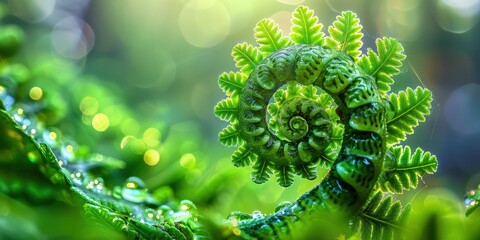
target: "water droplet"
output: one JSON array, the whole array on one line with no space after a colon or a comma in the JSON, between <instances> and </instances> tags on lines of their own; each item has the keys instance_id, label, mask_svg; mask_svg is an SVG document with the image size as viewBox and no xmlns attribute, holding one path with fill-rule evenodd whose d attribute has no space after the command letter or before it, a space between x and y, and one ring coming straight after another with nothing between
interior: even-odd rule
<instances>
[{"instance_id":1,"label":"water droplet","mask_svg":"<svg viewBox=\"0 0 480 240\"><path fill-rule=\"evenodd\" d=\"M196 206L192 201L188 200L184 200L180 201L180 209L183 211L188 211L193 215L195 216L197 212L197 210Z\"/></svg>"},{"instance_id":2,"label":"water droplet","mask_svg":"<svg viewBox=\"0 0 480 240\"><path fill-rule=\"evenodd\" d=\"M175 212L172 217L173 221L176 222L186 222L192 218L192 214L190 212L186 211L178 211L180 212Z\"/></svg>"},{"instance_id":3,"label":"water droplet","mask_svg":"<svg viewBox=\"0 0 480 240\"><path fill-rule=\"evenodd\" d=\"M54 148L60 146L60 142L59 139L61 135L61 132L57 130L45 130L42 135L42 139L40 139L40 142L43 142L50 146L52 148Z\"/></svg>"},{"instance_id":4,"label":"water droplet","mask_svg":"<svg viewBox=\"0 0 480 240\"><path fill-rule=\"evenodd\" d=\"M466 207L473 206L477 205L480 199L480 193L474 190L470 190L465 196L464 202Z\"/></svg>"},{"instance_id":5,"label":"water droplet","mask_svg":"<svg viewBox=\"0 0 480 240\"><path fill-rule=\"evenodd\" d=\"M125 182L123 187L122 190L122 197L127 200L133 202L139 203L144 201L147 197L147 190L144 183L140 178L136 177L129 177Z\"/></svg>"},{"instance_id":6,"label":"water droplet","mask_svg":"<svg viewBox=\"0 0 480 240\"><path fill-rule=\"evenodd\" d=\"M146 223L152 224L156 222L158 213L154 209L150 208L146 208L144 211L143 216L145 220Z\"/></svg>"},{"instance_id":7,"label":"water droplet","mask_svg":"<svg viewBox=\"0 0 480 240\"><path fill-rule=\"evenodd\" d=\"M274 211L277 212L286 207L290 205L292 203L289 201L284 201L282 202L281 202L276 206Z\"/></svg>"},{"instance_id":8,"label":"water droplet","mask_svg":"<svg viewBox=\"0 0 480 240\"><path fill-rule=\"evenodd\" d=\"M77 148L77 144L74 142L69 140L65 140L67 141L64 141L62 146L60 150L61 154L64 158L65 159L71 160L74 159L76 150Z\"/></svg>"},{"instance_id":9,"label":"water droplet","mask_svg":"<svg viewBox=\"0 0 480 240\"><path fill-rule=\"evenodd\" d=\"M165 217L169 217L168 216L173 214L174 213L172 209L168 206L166 205L162 205L158 207L157 210L158 215Z\"/></svg>"},{"instance_id":10,"label":"water droplet","mask_svg":"<svg viewBox=\"0 0 480 240\"><path fill-rule=\"evenodd\" d=\"M252 215L253 218L260 218L264 216L261 212L262 211L256 210L254 211L253 211L251 215Z\"/></svg>"},{"instance_id":11,"label":"water droplet","mask_svg":"<svg viewBox=\"0 0 480 240\"><path fill-rule=\"evenodd\" d=\"M104 181L102 178L97 178L87 183L86 188L92 191L101 193L105 192Z\"/></svg>"},{"instance_id":12,"label":"water droplet","mask_svg":"<svg viewBox=\"0 0 480 240\"><path fill-rule=\"evenodd\" d=\"M70 174L70 178L71 177L73 183L77 185L83 185L83 184L85 181L86 176L85 172L78 170L75 171Z\"/></svg>"}]
</instances>

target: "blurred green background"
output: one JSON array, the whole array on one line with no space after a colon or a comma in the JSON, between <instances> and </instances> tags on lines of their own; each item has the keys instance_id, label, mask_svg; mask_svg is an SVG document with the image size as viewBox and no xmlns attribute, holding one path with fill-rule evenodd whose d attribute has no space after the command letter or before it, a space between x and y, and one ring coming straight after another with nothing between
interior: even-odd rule
<instances>
[{"instance_id":1,"label":"blurred green background","mask_svg":"<svg viewBox=\"0 0 480 240\"><path fill-rule=\"evenodd\" d=\"M319 179L310 182L298 178L290 188L284 189L271 180L263 185L256 185L249 180L250 168L236 169L230 162L230 155L235 149L222 146L217 139L218 132L228 124L214 117L213 106L225 96L217 86L217 78L224 71L236 71L230 52L234 45L240 42L254 43L253 28L261 18L271 18L278 22L285 35L289 33L291 12L301 3L313 9L326 30L340 12L347 9L356 12L363 26L364 53L367 47L375 48L375 39L384 36L397 38L404 45L407 56L402 73L396 77L393 91L403 90L407 87L424 86L432 90L434 99L430 115L405 142L413 148L420 147L438 156L439 168L437 174L423 178L426 183L419 186L419 191L439 187L447 189L461 201L465 192L480 184L480 73L478 67L480 60L480 0L368 0L349 1L327 0L316 1L290 0L114 0L95 1L81 0L2 0L3 17L0 24L16 24L25 30L25 44L16 56L7 61L25 64L35 77L24 92L30 94L39 88L47 101L61 111L44 119L48 126L54 126L82 152L96 152L126 161L125 168L106 177L106 185L114 186L122 183L124 177L135 175L144 179L149 189L170 186L176 199L190 199L199 205L200 212L218 221L226 217L229 212L239 210L246 212L257 210L272 212L275 205L281 201L294 199L317 183ZM0 206L0 216L7 213Z\"/></svg>"}]
</instances>

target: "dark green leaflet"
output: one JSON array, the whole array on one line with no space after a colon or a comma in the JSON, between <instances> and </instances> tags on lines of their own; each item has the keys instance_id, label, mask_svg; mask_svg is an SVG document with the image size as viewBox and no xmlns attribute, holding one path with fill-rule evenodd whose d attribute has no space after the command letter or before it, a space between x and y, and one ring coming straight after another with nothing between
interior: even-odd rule
<instances>
[{"instance_id":1,"label":"dark green leaflet","mask_svg":"<svg viewBox=\"0 0 480 240\"><path fill-rule=\"evenodd\" d=\"M239 95L238 114L238 129L247 149L251 149L258 157L257 164L262 162L261 168L254 169L254 176L256 171L263 171L267 168L279 169L290 172L316 161L328 144L331 131L331 124L322 107L308 102L303 104L300 99L291 100L280 112L282 122L280 128L287 128L279 131L288 139L281 139L269 129L266 119L267 106L273 94L283 85L293 80L302 85L312 84L321 88L333 98L342 114L342 122L345 128L341 150L328 175L314 188L300 197L293 203L274 214L234 222L242 232L248 236L262 238L284 232L287 222L293 222L302 217L305 212L320 208L352 214L360 210L367 200L374 186L382 168L385 151L386 120L385 115L386 109L384 100L380 96L373 78L362 71L348 55L322 46L300 44L282 49L263 59L249 76L244 91ZM268 178L253 179L262 182Z\"/></svg>"}]
</instances>

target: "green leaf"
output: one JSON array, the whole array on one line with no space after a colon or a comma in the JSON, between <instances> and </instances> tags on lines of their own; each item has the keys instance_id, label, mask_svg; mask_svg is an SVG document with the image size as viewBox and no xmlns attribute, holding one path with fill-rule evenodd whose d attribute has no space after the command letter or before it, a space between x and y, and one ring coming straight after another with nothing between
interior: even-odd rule
<instances>
[{"instance_id":1,"label":"green leaf","mask_svg":"<svg viewBox=\"0 0 480 240\"><path fill-rule=\"evenodd\" d=\"M403 147L399 146L388 149L392 153L395 164L388 169L386 169L380 178L377 186L384 192L401 193L405 190L417 187L420 179L422 178L424 174L433 174L437 169L438 164L436 156L432 155L428 151L426 152L419 148L418 147L412 155L411 148L408 146Z\"/></svg>"},{"instance_id":2,"label":"green leaf","mask_svg":"<svg viewBox=\"0 0 480 240\"><path fill-rule=\"evenodd\" d=\"M302 86L301 92L302 96L303 96L308 99L313 101L317 101L319 98L319 94L317 92L317 88L314 86L312 85Z\"/></svg>"},{"instance_id":3,"label":"green leaf","mask_svg":"<svg viewBox=\"0 0 480 240\"><path fill-rule=\"evenodd\" d=\"M231 54L233 57L235 62L235 66L239 68L243 74L248 75L249 75L261 61L263 59L263 55L259 52L258 48L254 47L251 45L244 42L244 43L237 44L233 49Z\"/></svg>"},{"instance_id":4,"label":"green leaf","mask_svg":"<svg viewBox=\"0 0 480 240\"><path fill-rule=\"evenodd\" d=\"M360 20L358 19L356 14L350 11L344 11L341 15L337 16L336 20L328 29L330 36L326 38L326 46L339 51L344 52L349 55L356 59L361 55L360 49L363 43L362 40L363 34L361 33L362 27L360 24Z\"/></svg>"},{"instance_id":5,"label":"green leaf","mask_svg":"<svg viewBox=\"0 0 480 240\"><path fill-rule=\"evenodd\" d=\"M377 191L373 196L367 206L358 214L352 219L352 231L360 235L361 239L380 239L384 240L391 239L398 239L405 234L403 234L403 226L410 210L410 205L407 205L403 210L401 204L398 200L394 202L391 196L382 199L382 193Z\"/></svg>"},{"instance_id":6,"label":"green leaf","mask_svg":"<svg viewBox=\"0 0 480 240\"><path fill-rule=\"evenodd\" d=\"M377 49L378 55L370 48L367 50L367 54L362 56L356 63L370 75L376 79L377 86L380 91L385 95L390 89L390 85L395 82L391 77L398 74L403 61L406 57L403 46L394 38L382 38L376 40Z\"/></svg>"},{"instance_id":7,"label":"green leaf","mask_svg":"<svg viewBox=\"0 0 480 240\"><path fill-rule=\"evenodd\" d=\"M264 183L265 182L269 179L272 174L272 168L271 170L272 165L272 161L270 161L267 159L263 159L263 160L259 158L254 163L252 167L253 170L251 174L252 181L258 184Z\"/></svg>"},{"instance_id":8,"label":"green leaf","mask_svg":"<svg viewBox=\"0 0 480 240\"><path fill-rule=\"evenodd\" d=\"M248 76L239 72L224 72L219 76L218 81L219 86L226 94L228 96L239 94L242 92L246 82Z\"/></svg>"},{"instance_id":9,"label":"green leaf","mask_svg":"<svg viewBox=\"0 0 480 240\"><path fill-rule=\"evenodd\" d=\"M309 44L324 45L324 34L321 30L323 26L321 23L318 23L318 17L314 15L314 11L305 6L299 6L293 11L291 20L292 24L290 38L294 42L300 44Z\"/></svg>"},{"instance_id":10,"label":"green leaf","mask_svg":"<svg viewBox=\"0 0 480 240\"><path fill-rule=\"evenodd\" d=\"M220 132L218 136L221 143L228 147L240 145L243 141L240 136L240 133L239 133L237 124L233 124L229 125Z\"/></svg>"},{"instance_id":11,"label":"green leaf","mask_svg":"<svg viewBox=\"0 0 480 240\"><path fill-rule=\"evenodd\" d=\"M317 167L318 163L319 162L316 161L312 162L306 163L299 165L295 165L295 172L303 178L311 180L315 179L318 175Z\"/></svg>"},{"instance_id":12,"label":"green leaf","mask_svg":"<svg viewBox=\"0 0 480 240\"><path fill-rule=\"evenodd\" d=\"M432 93L427 89L418 87L414 90L408 88L404 91L402 91L397 94L390 94L389 99L393 112L393 117L389 117L387 120L387 144L392 145L399 143L401 141L406 139L406 134L413 134L414 132L413 128L418 126L419 122L425 122L425 116L430 114L431 103L432 99Z\"/></svg>"},{"instance_id":13,"label":"green leaf","mask_svg":"<svg viewBox=\"0 0 480 240\"><path fill-rule=\"evenodd\" d=\"M286 47L290 44L288 38L284 37L282 32L277 24L271 19L263 19L258 22L254 30L254 35L258 44L260 45L260 51L263 52L264 56L267 56L274 52Z\"/></svg>"},{"instance_id":14,"label":"green leaf","mask_svg":"<svg viewBox=\"0 0 480 240\"><path fill-rule=\"evenodd\" d=\"M113 230L122 232L126 231L128 227L125 221L122 216L105 207L97 205L86 203L83 207L86 215L88 219L89 218L102 225L110 228Z\"/></svg>"},{"instance_id":15,"label":"green leaf","mask_svg":"<svg viewBox=\"0 0 480 240\"><path fill-rule=\"evenodd\" d=\"M246 166L251 164L251 162L256 161L257 157L257 155L250 150L252 149L248 147L245 145L241 145L232 155L232 163L237 167L241 167Z\"/></svg>"},{"instance_id":16,"label":"green leaf","mask_svg":"<svg viewBox=\"0 0 480 240\"><path fill-rule=\"evenodd\" d=\"M214 108L214 112L216 116L225 121L230 122L235 122L238 118L238 98L226 98L228 99L224 99L217 104Z\"/></svg>"},{"instance_id":17,"label":"green leaf","mask_svg":"<svg viewBox=\"0 0 480 240\"><path fill-rule=\"evenodd\" d=\"M480 184L476 190L471 190L465 194L465 198L464 201L466 209L465 208L465 213L466 217L468 217L480 207Z\"/></svg>"},{"instance_id":18,"label":"green leaf","mask_svg":"<svg viewBox=\"0 0 480 240\"><path fill-rule=\"evenodd\" d=\"M285 165L287 166L275 166L276 180L279 185L283 187L287 187L291 185L294 181L294 173L293 168L289 165Z\"/></svg>"}]
</instances>

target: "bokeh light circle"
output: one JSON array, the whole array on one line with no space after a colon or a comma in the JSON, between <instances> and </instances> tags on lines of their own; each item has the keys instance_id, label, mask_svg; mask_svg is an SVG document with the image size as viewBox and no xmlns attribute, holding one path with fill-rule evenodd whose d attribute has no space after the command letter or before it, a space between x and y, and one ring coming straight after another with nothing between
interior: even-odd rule
<instances>
[{"instance_id":1,"label":"bokeh light circle","mask_svg":"<svg viewBox=\"0 0 480 240\"><path fill-rule=\"evenodd\" d=\"M446 31L459 34L464 33L471 29L478 23L480 15L480 0L437 0L436 9L436 15L437 21L440 27Z\"/></svg>"},{"instance_id":2,"label":"bokeh light circle","mask_svg":"<svg viewBox=\"0 0 480 240\"><path fill-rule=\"evenodd\" d=\"M110 125L108 116L102 113L99 113L95 115L92 120L92 125L95 130L99 132L103 132L107 130L109 128L109 124Z\"/></svg>"},{"instance_id":3,"label":"bokeh light circle","mask_svg":"<svg viewBox=\"0 0 480 240\"><path fill-rule=\"evenodd\" d=\"M148 149L144 154L144 160L146 164L150 166L154 166L158 163L160 159L160 155L158 151L153 149Z\"/></svg>"},{"instance_id":4,"label":"bokeh light circle","mask_svg":"<svg viewBox=\"0 0 480 240\"><path fill-rule=\"evenodd\" d=\"M454 90L449 96L445 105L445 109L444 113L447 121L453 130L454 130L458 133L465 135L469 135L476 134L480 133L480 108L477 106L480 102L480 84L472 83L461 86Z\"/></svg>"},{"instance_id":5,"label":"bokeh light circle","mask_svg":"<svg viewBox=\"0 0 480 240\"><path fill-rule=\"evenodd\" d=\"M81 59L85 57L90 51L93 47L95 40L95 36L93 30L89 24L78 18L73 16L70 16L63 19L56 23L52 32L51 33L51 40L53 47L57 53L64 57L72 59Z\"/></svg>"},{"instance_id":6,"label":"bokeh light circle","mask_svg":"<svg viewBox=\"0 0 480 240\"><path fill-rule=\"evenodd\" d=\"M183 36L188 43L199 48L207 48L215 46L224 40L230 31L230 26L231 18L229 13L225 6L220 1L212 0L190 0L183 8L180 13L179 20L179 25Z\"/></svg>"}]
</instances>

